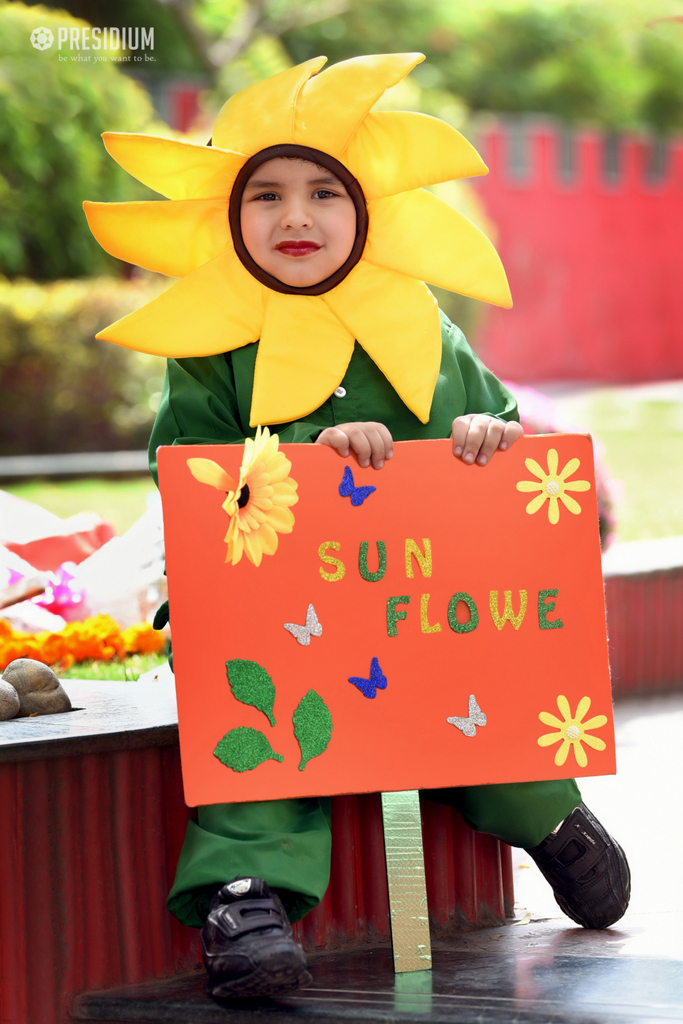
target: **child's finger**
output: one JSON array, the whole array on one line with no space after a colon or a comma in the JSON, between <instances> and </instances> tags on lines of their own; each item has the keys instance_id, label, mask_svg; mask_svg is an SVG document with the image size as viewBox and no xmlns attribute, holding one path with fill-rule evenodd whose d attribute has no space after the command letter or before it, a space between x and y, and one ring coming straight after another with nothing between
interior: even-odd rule
<instances>
[{"instance_id":1,"label":"child's finger","mask_svg":"<svg viewBox=\"0 0 683 1024\"><path fill-rule=\"evenodd\" d=\"M485 442L490 422L490 418L482 416L473 416L469 423L465 440L462 449L462 460L467 464L473 464L479 455L481 449Z\"/></svg>"},{"instance_id":2,"label":"child's finger","mask_svg":"<svg viewBox=\"0 0 683 1024\"><path fill-rule=\"evenodd\" d=\"M328 445L337 451L338 454L343 457L348 457L351 449L349 439L346 433L342 430L336 427L331 427L323 430L317 439L316 443Z\"/></svg>"},{"instance_id":3,"label":"child's finger","mask_svg":"<svg viewBox=\"0 0 683 1024\"><path fill-rule=\"evenodd\" d=\"M393 438L388 428L383 423L375 423L372 425L376 427L384 442L384 459L390 459L393 457Z\"/></svg>"},{"instance_id":4,"label":"child's finger","mask_svg":"<svg viewBox=\"0 0 683 1024\"><path fill-rule=\"evenodd\" d=\"M373 468L378 469L382 468L386 456L385 445L385 438L378 428L380 424L369 422L370 423L353 424L350 436L351 445L358 457L359 464L363 469L372 464Z\"/></svg>"},{"instance_id":5,"label":"child's finger","mask_svg":"<svg viewBox=\"0 0 683 1024\"><path fill-rule=\"evenodd\" d=\"M470 423L473 417L471 414L454 419L452 426L452 446L453 454L457 457L461 457L463 454Z\"/></svg>"},{"instance_id":6,"label":"child's finger","mask_svg":"<svg viewBox=\"0 0 683 1024\"><path fill-rule=\"evenodd\" d=\"M504 434L505 425L503 422L492 417L489 419L483 439L478 453L476 459L477 464L482 466L486 465L498 448Z\"/></svg>"},{"instance_id":7,"label":"child's finger","mask_svg":"<svg viewBox=\"0 0 683 1024\"><path fill-rule=\"evenodd\" d=\"M366 435L364 424L345 424L344 429L348 437L351 449L356 455L360 466L364 468L370 465L373 452L370 440Z\"/></svg>"},{"instance_id":8,"label":"child's finger","mask_svg":"<svg viewBox=\"0 0 683 1024\"><path fill-rule=\"evenodd\" d=\"M512 421L506 423L504 428L503 435L498 446L501 451L505 451L523 435L523 429L520 423Z\"/></svg>"}]
</instances>

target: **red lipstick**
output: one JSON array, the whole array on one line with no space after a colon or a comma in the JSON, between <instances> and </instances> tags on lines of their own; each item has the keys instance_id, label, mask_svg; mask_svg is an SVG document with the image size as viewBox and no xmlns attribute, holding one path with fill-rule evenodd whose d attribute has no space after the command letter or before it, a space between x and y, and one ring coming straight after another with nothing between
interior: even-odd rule
<instances>
[{"instance_id":1,"label":"red lipstick","mask_svg":"<svg viewBox=\"0 0 683 1024\"><path fill-rule=\"evenodd\" d=\"M319 250L321 246L314 242L307 240L287 240L277 244L275 247L277 251L289 256L298 257L312 254Z\"/></svg>"}]
</instances>

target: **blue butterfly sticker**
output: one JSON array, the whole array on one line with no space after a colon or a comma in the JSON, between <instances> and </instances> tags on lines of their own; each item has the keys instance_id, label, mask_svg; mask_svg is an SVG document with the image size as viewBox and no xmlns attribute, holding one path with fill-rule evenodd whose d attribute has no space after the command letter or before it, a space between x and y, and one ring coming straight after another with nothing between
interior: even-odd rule
<instances>
[{"instance_id":1,"label":"blue butterfly sticker","mask_svg":"<svg viewBox=\"0 0 683 1024\"><path fill-rule=\"evenodd\" d=\"M357 507L362 505L366 498L376 490L376 487L370 485L358 487L355 486L352 471L347 465L344 469L343 479L339 487L339 494L343 497L350 496L352 505Z\"/></svg>"},{"instance_id":2,"label":"blue butterfly sticker","mask_svg":"<svg viewBox=\"0 0 683 1024\"><path fill-rule=\"evenodd\" d=\"M373 657L371 663L369 679L358 677L350 677L348 681L358 688L365 697L369 699L375 699L378 689L385 689L387 686L387 679L380 667L377 657Z\"/></svg>"}]
</instances>

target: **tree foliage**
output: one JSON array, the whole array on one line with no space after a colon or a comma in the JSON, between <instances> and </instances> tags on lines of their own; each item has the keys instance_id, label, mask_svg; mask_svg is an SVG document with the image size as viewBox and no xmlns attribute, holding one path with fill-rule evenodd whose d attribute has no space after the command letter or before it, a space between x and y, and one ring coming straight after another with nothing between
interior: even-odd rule
<instances>
[{"instance_id":1,"label":"tree foliage","mask_svg":"<svg viewBox=\"0 0 683 1024\"><path fill-rule=\"evenodd\" d=\"M677 0L529 0L482 0L477 4L454 4L449 0L352 0L346 13L323 22L285 32L283 42L294 62L325 52L334 61L366 52L385 52L402 49L420 50L427 55L427 63L416 69L416 77L426 90L439 89L462 98L470 110L520 114L530 112L552 114L567 123L591 122L611 130L636 129L645 126L667 132L683 130L683 25L667 16L683 12Z\"/></svg>"},{"instance_id":2,"label":"tree foliage","mask_svg":"<svg viewBox=\"0 0 683 1024\"><path fill-rule=\"evenodd\" d=\"M56 45L45 51L32 48L29 37L36 26L48 27L57 38L57 27L83 24L61 12L58 16L43 7L9 3L0 6L0 273L10 277L24 275L43 280L98 273L114 267L114 261L105 254L88 231L81 205L83 200L118 200L147 198L153 194L135 183L106 153L99 135L106 130L148 130L154 113L145 91L110 62L73 62L67 49L60 55Z\"/></svg>"}]
</instances>

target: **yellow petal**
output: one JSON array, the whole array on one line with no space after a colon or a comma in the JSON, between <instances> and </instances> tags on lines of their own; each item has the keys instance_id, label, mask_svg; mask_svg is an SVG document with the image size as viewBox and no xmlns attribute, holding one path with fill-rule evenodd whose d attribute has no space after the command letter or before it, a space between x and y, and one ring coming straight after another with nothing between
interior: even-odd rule
<instances>
[{"instance_id":1,"label":"yellow petal","mask_svg":"<svg viewBox=\"0 0 683 1024\"><path fill-rule=\"evenodd\" d=\"M562 729L563 723L552 714L547 712L539 712L539 719L542 723L553 727L558 729Z\"/></svg>"},{"instance_id":2,"label":"yellow petal","mask_svg":"<svg viewBox=\"0 0 683 1024\"><path fill-rule=\"evenodd\" d=\"M516 489L521 492L530 492L542 490L543 486L542 482L536 483L530 481L522 480L524 481L519 481L516 485Z\"/></svg>"},{"instance_id":3,"label":"yellow petal","mask_svg":"<svg viewBox=\"0 0 683 1024\"><path fill-rule=\"evenodd\" d=\"M559 509L557 497L551 496L550 498L548 512L548 519L551 524L556 525L559 521Z\"/></svg>"},{"instance_id":4,"label":"yellow petal","mask_svg":"<svg viewBox=\"0 0 683 1024\"><path fill-rule=\"evenodd\" d=\"M591 485L588 481L580 480L575 481L568 481L564 482L564 487L565 491L585 491L589 490Z\"/></svg>"},{"instance_id":5,"label":"yellow petal","mask_svg":"<svg viewBox=\"0 0 683 1024\"><path fill-rule=\"evenodd\" d=\"M281 533L291 533L295 519L293 514L289 508L274 506L268 513L267 520L271 527Z\"/></svg>"},{"instance_id":6,"label":"yellow petal","mask_svg":"<svg viewBox=\"0 0 683 1024\"><path fill-rule=\"evenodd\" d=\"M591 700L587 695L580 700L574 718L579 724L586 713L587 713L591 705Z\"/></svg>"},{"instance_id":7,"label":"yellow petal","mask_svg":"<svg viewBox=\"0 0 683 1024\"><path fill-rule=\"evenodd\" d=\"M587 734L582 737L582 741L586 743L594 749L598 750L602 750L606 749L606 744L601 738Z\"/></svg>"},{"instance_id":8,"label":"yellow petal","mask_svg":"<svg viewBox=\"0 0 683 1024\"><path fill-rule=\"evenodd\" d=\"M242 534L244 550L248 560L258 567L262 559L262 550L260 542L257 535L246 534Z\"/></svg>"},{"instance_id":9,"label":"yellow petal","mask_svg":"<svg viewBox=\"0 0 683 1024\"><path fill-rule=\"evenodd\" d=\"M340 159L351 138L366 114L388 88L400 81L425 57L418 53L391 53L355 57L333 65L306 83L300 94L295 114L294 142L324 151Z\"/></svg>"},{"instance_id":10,"label":"yellow petal","mask_svg":"<svg viewBox=\"0 0 683 1024\"><path fill-rule=\"evenodd\" d=\"M573 746L574 748L574 753L577 764L582 768L587 766L588 761L587 756L580 742L574 742Z\"/></svg>"},{"instance_id":11,"label":"yellow petal","mask_svg":"<svg viewBox=\"0 0 683 1024\"><path fill-rule=\"evenodd\" d=\"M258 537L263 553L267 555L272 555L276 552L278 545L278 537L276 532L268 523L264 523L259 530Z\"/></svg>"},{"instance_id":12,"label":"yellow petal","mask_svg":"<svg viewBox=\"0 0 683 1024\"><path fill-rule=\"evenodd\" d=\"M275 459L271 460L268 464L266 468L269 480L273 484L280 482L286 479L291 469L291 463L282 453L278 453Z\"/></svg>"},{"instance_id":13,"label":"yellow petal","mask_svg":"<svg viewBox=\"0 0 683 1024\"><path fill-rule=\"evenodd\" d=\"M236 484L223 468L211 460L202 458L191 458L186 461L188 466L193 476L200 482L211 486L221 491L231 492L235 490Z\"/></svg>"},{"instance_id":14,"label":"yellow petal","mask_svg":"<svg viewBox=\"0 0 683 1024\"><path fill-rule=\"evenodd\" d=\"M526 512L529 514L534 514L542 507L548 496L544 492L534 498L526 505Z\"/></svg>"},{"instance_id":15,"label":"yellow petal","mask_svg":"<svg viewBox=\"0 0 683 1024\"><path fill-rule=\"evenodd\" d=\"M557 477L558 457L556 449L550 449L547 455L548 471L548 475L552 477Z\"/></svg>"},{"instance_id":16,"label":"yellow petal","mask_svg":"<svg viewBox=\"0 0 683 1024\"><path fill-rule=\"evenodd\" d=\"M559 494L559 498L570 512L576 515L581 513L581 506L572 498L566 494Z\"/></svg>"},{"instance_id":17,"label":"yellow petal","mask_svg":"<svg viewBox=\"0 0 683 1024\"><path fill-rule=\"evenodd\" d=\"M171 277L183 277L221 253L232 244L227 215L227 199L207 199L203 200L114 203L100 203L84 202L83 206L90 229L101 246L109 253L119 259Z\"/></svg>"},{"instance_id":18,"label":"yellow petal","mask_svg":"<svg viewBox=\"0 0 683 1024\"><path fill-rule=\"evenodd\" d=\"M268 291L263 325L255 369L251 411L251 426L260 423L283 423L302 418L315 410L327 400L343 378L353 353L354 337L339 321L320 297L289 295Z\"/></svg>"},{"instance_id":19,"label":"yellow petal","mask_svg":"<svg viewBox=\"0 0 683 1024\"><path fill-rule=\"evenodd\" d=\"M107 132L102 136L108 152L125 170L151 188L170 199L181 200L228 196L238 172L247 159L245 154L169 138L140 134Z\"/></svg>"},{"instance_id":20,"label":"yellow petal","mask_svg":"<svg viewBox=\"0 0 683 1024\"><path fill-rule=\"evenodd\" d=\"M205 356L234 350L258 339L261 328L264 290L241 265L233 251L226 251L213 260L194 271L149 303L101 331L96 337L142 352L173 357Z\"/></svg>"},{"instance_id":21,"label":"yellow petal","mask_svg":"<svg viewBox=\"0 0 683 1024\"><path fill-rule=\"evenodd\" d=\"M367 200L375 199L445 181L487 173L487 167L475 149L459 132L438 118L415 112L384 111L368 113L351 139L343 157L343 162L359 181Z\"/></svg>"},{"instance_id":22,"label":"yellow petal","mask_svg":"<svg viewBox=\"0 0 683 1024\"><path fill-rule=\"evenodd\" d=\"M503 266L495 248L482 231L451 205L421 188L407 193L368 202L369 228L364 260L449 290L507 307L513 305Z\"/></svg>"},{"instance_id":23,"label":"yellow petal","mask_svg":"<svg viewBox=\"0 0 683 1024\"><path fill-rule=\"evenodd\" d=\"M234 530L230 537L230 528L226 536L227 546L226 561L231 560L233 565L237 564L241 559L244 549L243 536L238 530Z\"/></svg>"},{"instance_id":24,"label":"yellow petal","mask_svg":"<svg viewBox=\"0 0 683 1024\"><path fill-rule=\"evenodd\" d=\"M226 498L221 507L225 511L227 515L231 517L235 515L238 509L237 502L236 504L237 489L229 491Z\"/></svg>"},{"instance_id":25,"label":"yellow petal","mask_svg":"<svg viewBox=\"0 0 683 1024\"><path fill-rule=\"evenodd\" d=\"M569 703L566 697L560 694L557 698L557 706L565 722L570 721L572 717Z\"/></svg>"},{"instance_id":26,"label":"yellow petal","mask_svg":"<svg viewBox=\"0 0 683 1024\"><path fill-rule=\"evenodd\" d=\"M607 717L604 715L599 715L592 718L588 721L582 724L583 730L590 730L602 727L607 723Z\"/></svg>"},{"instance_id":27,"label":"yellow petal","mask_svg":"<svg viewBox=\"0 0 683 1024\"><path fill-rule=\"evenodd\" d=\"M577 457L570 460L559 474L559 479L564 481L566 477L571 475L580 467L580 461Z\"/></svg>"},{"instance_id":28,"label":"yellow petal","mask_svg":"<svg viewBox=\"0 0 683 1024\"><path fill-rule=\"evenodd\" d=\"M292 487L285 482L275 485L273 497L273 504L279 507L288 507L297 503L299 499L296 493L296 487Z\"/></svg>"},{"instance_id":29,"label":"yellow petal","mask_svg":"<svg viewBox=\"0 0 683 1024\"><path fill-rule=\"evenodd\" d=\"M214 124L212 141L216 146L253 155L263 149L274 145L299 141L294 137L295 111L301 90L310 77L320 70L328 58L317 57L245 88L233 95L221 109ZM337 113L333 106L328 106L326 113L328 120L333 120ZM324 149L312 141L304 144Z\"/></svg>"},{"instance_id":30,"label":"yellow petal","mask_svg":"<svg viewBox=\"0 0 683 1024\"><path fill-rule=\"evenodd\" d=\"M525 465L528 470L542 481L546 479L546 474L536 461L528 457L525 461Z\"/></svg>"},{"instance_id":31,"label":"yellow petal","mask_svg":"<svg viewBox=\"0 0 683 1024\"><path fill-rule=\"evenodd\" d=\"M562 737L560 733L552 733L548 734L545 734L538 738L537 743L541 746L545 747L553 744L560 741Z\"/></svg>"},{"instance_id":32,"label":"yellow petal","mask_svg":"<svg viewBox=\"0 0 683 1024\"><path fill-rule=\"evenodd\" d=\"M571 745L570 741L565 739L562 745L558 750L555 757L555 762L556 766L562 766L566 761L569 750Z\"/></svg>"},{"instance_id":33,"label":"yellow petal","mask_svg":"<svg viewBox=\"0 0 683 1024\"><path fill-rule=\"evenodd\" d=\"M370 264L362 260L349 276L334 289L322 297L384 374L407 406L424 424L428 421L441 359L441 330L436 300L422 282Z\"/></svg>"}]
</instances>

